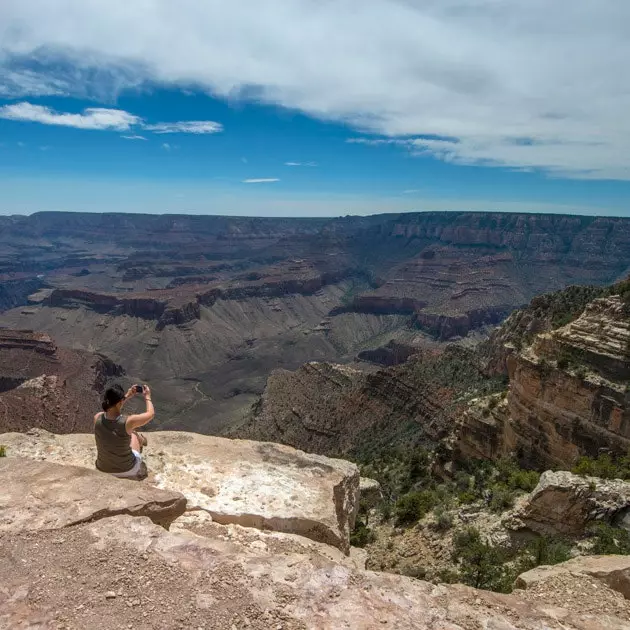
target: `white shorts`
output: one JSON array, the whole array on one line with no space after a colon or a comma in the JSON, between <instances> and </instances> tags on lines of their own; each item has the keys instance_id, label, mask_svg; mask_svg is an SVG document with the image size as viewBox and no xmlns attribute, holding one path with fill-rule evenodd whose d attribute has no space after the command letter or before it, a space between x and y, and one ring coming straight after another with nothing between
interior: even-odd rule
<instances>
[{"instance_id":1,"label":"white shorts","mask_svg":"<svg viewBox=\"0 0 630 630\"><path fill-rule=\"evenodd\" d=\"M132 450L135 459L134 466L128 471L123 472L119 473L109 473L118 478L134 478L138 476L140 472L142 463L142 457L140 453L133 449Z\"/></svg>"}]
</instances>

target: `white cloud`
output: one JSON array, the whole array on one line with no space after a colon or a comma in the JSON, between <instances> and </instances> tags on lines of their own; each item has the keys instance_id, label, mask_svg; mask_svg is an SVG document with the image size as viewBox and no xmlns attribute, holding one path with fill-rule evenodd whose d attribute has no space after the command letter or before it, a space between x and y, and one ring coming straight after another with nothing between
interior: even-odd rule
<instances>
[{"instance_id":1,"label":"white cloud","mask_svg":"<svg viewBox=\"0 0 630 630\"><path fill-rule=\"evenodd\" d=\"M140 122L140 118L122 110L102 108L89 108L78 114L56 112L48 107L22 102L0 107L0 118L18 121L36 122L45 124L71 127L92 130L112 130L123 131Z\"/></svg>"},{"instance_id":2,"label":"white cloud","mask_svg":"<svg viewBox=\"0 0 630 630\"><path fill-rule=\"evenodd\" d=\"M157 134L183 133L202 134L206 134L217 133L223 131L223 126L219 123L211 121L179 121L181 122L150 124L144 125L145 129Z\"/></svg>"},{"instance_id":3,"label":"white cloud","mask_svg":"<svg viewBox=\"0 0 630 630\"><path fill-rule=\"evenodd\" d=\"M290 167L314 167L318 166L316 162L310 161L308 162L285 162L284 165Z\"/></svg>"},{"instance_id":4,"label":"white cloud","mask_svg":"<svg viewBox=\"0 0 630 630\"><path fill-rule=\"evenodd\" d=\"M182 121L174 123L164 123L148 124L140 117L123 110L103 108L89 108L80 113L57 112L50 108L25 102L0 106L0 118L24 122L35 122L50 125L73 127L78 129L128 131L135 127L139 127L157 134L176 133L184 133L203 134L220 132L223 128L221 124L211 121ZM130 140L147 140L144 136L137 134L127 134L120 137Z\"/></svg>"},{"instance_id":5,"label":"white cloud","mask_svg":"<svg viewBox=\"0 0 630 630\"><path fill-rule=\"evenodd\" d=\"M256 178L252 179L246 179L242 181L242 183L249 184L269 183L273 183L278 182L281 180L278 178Z\"/></svg>"},{"instance_id":6,"label":"white cloud","mask_svg":"<svg viewBox=\"0 0 630 630\"><path fill-rule=\"evenodd\" d=\"M458 138L459 143L448 147L430 143L411 150L460 163L544 170L559 176L630 179L630 72L630 3L619 0L552 2L545 0L356 0L316 3L311 0L259 0L254 11L244 0L227 4L221 0L149 0L131 3L127 0L58 0L54 2L3 0L0 6L0 94L113 94L149 81L185 88L200 88L232 100L248 99L281 105L324 119L341 121L387 138L429 136ZM34 71L27 62L35 57L38 64Z\"/></svg>"},{"instance_id":7,"label":"white cloud","mask_svg":"<svg viewBox=\"0 0 630 630\"><path fill-rule=\"evenodd\" d=\"M167 151L170 151L172 147L169 143L163 143L161 146L161 148Z\"/></svg>"}]
</instances>

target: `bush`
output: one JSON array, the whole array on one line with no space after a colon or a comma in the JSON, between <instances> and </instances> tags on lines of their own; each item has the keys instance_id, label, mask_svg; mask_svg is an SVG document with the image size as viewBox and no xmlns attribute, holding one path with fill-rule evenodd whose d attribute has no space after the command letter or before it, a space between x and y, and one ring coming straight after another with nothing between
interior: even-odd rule
<instances>
[{"instance_id":1,"label":"bush","mask_svg":"<svg viewBox=\"0 0 630 630\"><path fill-rule=\"evenodd\" d=\"M526 546L518 564L518 574L527 571L541 565L552 565L567 561L571 558L571 548L569 544L561 539L552 537L540 536L531 542Z\"/></svg>"},{"instance_id":2,"label":"bush","mask_svg":"<svg viewBox=\"0 0 630 630\"><path fill-rule=\"evenodd\" d=\"M507 559L504 551L499 548L493 547L483 542L478 531L473 528L468 528L454 538L454 546L453 559L460 564L459 576L464 583L474 587L502 592L510 592L515 576L515 571L504 565Z\"/></svg>"},{"instance_id":3,"label":"bush","mask_svg":"<svg viewBox=\"0 0 630 630\"><path fill-rule=\"evenodd\" d=\"M435 575L436 581L449 584L453 584L461 581L460 576L458 572L452 569L445 568L438 571Z\"/></svg>"},{"instance_id":4,"label":"bush","mask_svg":"<svg viewBox=\"0 0 630 630\"><path fill-rule=\"evenodd\" d=\"M630 555L630 533L624 529L616 528L604 523L597 523L588 528L588 534L594 539L594 543L591 552L597 555Z\"/></svg>"},{"instance_id":5,"label":"bush","mask_svg":"<svg viewBox=\"0 0 630 630\"><path fill-rule=\"evenodd\" d=\"M375 533L360 520L358 520L353 531L350 536L350 545L357 547L363 547L375 541Z\"/></svg>"},{"instance_id":6,"label":"bush","mask_svg":"<svg viewBox=\"0 0 630 630\"><path fill-rule=\"evenodd\" d=\"M4 445L0 445L0 457L6 457L6 448Z\"/></svg>"},{"instance_id":7,"label":"bush","mask_svg":"<svg viewBox=\"0 0 630 630\"><path fill-rule=\"evenodd\" d=\"M503 484L495 484L490 488L491 496L489 506L492 511L500 513L510 508L514 505L515 496L514 493L510 488Z\"/></svg>"},{"instance_id":8,"label":"bush","mask_svg":"<svg viewBox=\"0 0 630 630\"><path fill-rule=\"evenodd\" d=\"M434 527L439 531L446 531L452 528L454 523L454 519L453 515L447 512L440 508L436 509L434 514L435 518L435 522Z\"/></svg>"},{"instance_id":9,"label":"bush","mask_svg":"<svg viewBox=\"0 0 630 630\"><path fill-rule=\"evenodd\" d=\"M560 357L557 362L557 367L562 370L566 370L568 368L569 364L569 359L566 356Z\"/></svg>"},{"instance_id":10,"label":"bush","mask_svg":"<svg viewBox=\"0 0 630 630\"><path fill-rule=\"evenodd\" d=\"M579 475L597 477L604 479L630 479L630 457L627 456L614 459L608 454L604 453L595 458L585 457L580 457L576 465L572 468L572 472Z\"/></svg>"},{"instance_id":11,"label":"bush","mask_svg":"<svg viewBox=\"0 0 630 630\"><path fill-rule=\"evenodd\" d=\"M411 492L399 498L395 505L394 512L397 525L404 525L414 523L425 516L438 502L435 493L431 491L423 491L419 492Z\"/></svg>"}]
</instances>

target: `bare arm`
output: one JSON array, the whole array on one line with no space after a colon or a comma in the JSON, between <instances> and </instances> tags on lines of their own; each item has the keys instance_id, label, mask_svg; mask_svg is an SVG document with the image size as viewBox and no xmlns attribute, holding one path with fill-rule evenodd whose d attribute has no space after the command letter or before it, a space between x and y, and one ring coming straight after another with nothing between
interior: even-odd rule
<instances>
[{"instance_id":1,"label":"bare arm","mask_svg":"<svg viewBox=\"0 0 630 630\"><path fill-rule=\"evenodd\" d=\"M146 405L146 412L139 414L134 414L127 417L126 424L126 430L128 434L132 434L134 430L145 425L152 420L155 414L153 404L151 398L151 391L148 385L144 385L144 389L143 393Z\"/></svg>"}]
</instances>

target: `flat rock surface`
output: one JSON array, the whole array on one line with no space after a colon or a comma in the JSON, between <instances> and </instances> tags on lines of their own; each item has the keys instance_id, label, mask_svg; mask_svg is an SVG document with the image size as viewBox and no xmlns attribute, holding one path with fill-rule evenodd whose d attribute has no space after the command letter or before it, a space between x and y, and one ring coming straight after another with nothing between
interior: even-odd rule
<instances>
[{"instance_id":1,"label":"flat rock surface","mask_svg":"<svg viewBox=\"0 0 630 630\"><path fill-rule=\"evenodd\" d=\"M277 554L217 538L167 532L144 518L117 516L56 532L29 532L0 539L0 628L27 629L105 630L182 628L276 630L364 630L376 628L395 628L399 630L597 630L629 630L630 623L613 610L593 607L593 612L571 611L560 606L458 586L438 586L406 577L355 570L316 554Z\"/></svg>"},{"instance_id":2,"label":"flat rock surface","mask_svg":"<svg viewBox=\"0 0 630 630\"><path fill-rule=\"evenodd\" d=\"M0 464L0 533L16 533L24 531L58 529L79 523L119 514L146 516L155 522L166 525L185 511L186 499L179 493L168 490L162 490L127 480L120 480L99 472L73 466L65 466L49 462L2 458Z\"/></svg>"},{"instance_id":3,"label":"flat rock surface","mask_svg":"<svg viewBox=\"0 0 630 630\"><path fill-rule=\"evenodd\" d=\"M142 484L182 493L188 499L188 509L203 509L211 515L214 521L296 534L337 547L345 553L349 552L349 535L354 523L359 499L359 471L355 465L345 461L310 454L277 444L228 439L181 432L155 432L148 434L149 446L145 454L150 477ZM94 468L95 449L93 436L88 434L56 435L38 430L23 434L0 434L0 444L6 445L8 457L26 457Z\"/></svg>"},{"instance_id":4,"label":"flat rock surface","mask_svg":"<svg viewBox=\"0 0 630 630\"><path fill-rule=\"evenodd\" d=\"M609 556L588 556L580 557L552 566L540 566L524 573L519 576L516 583L516 587L522 589L539 588L548 581L557 577L563 578L569 575L574 576L578 575L597 579L604 583L611 589L618 592L630 601L630 556L611 555ZM627 603L628 611L630 616L630 603Z\"/></svg>"}]
</instances>

